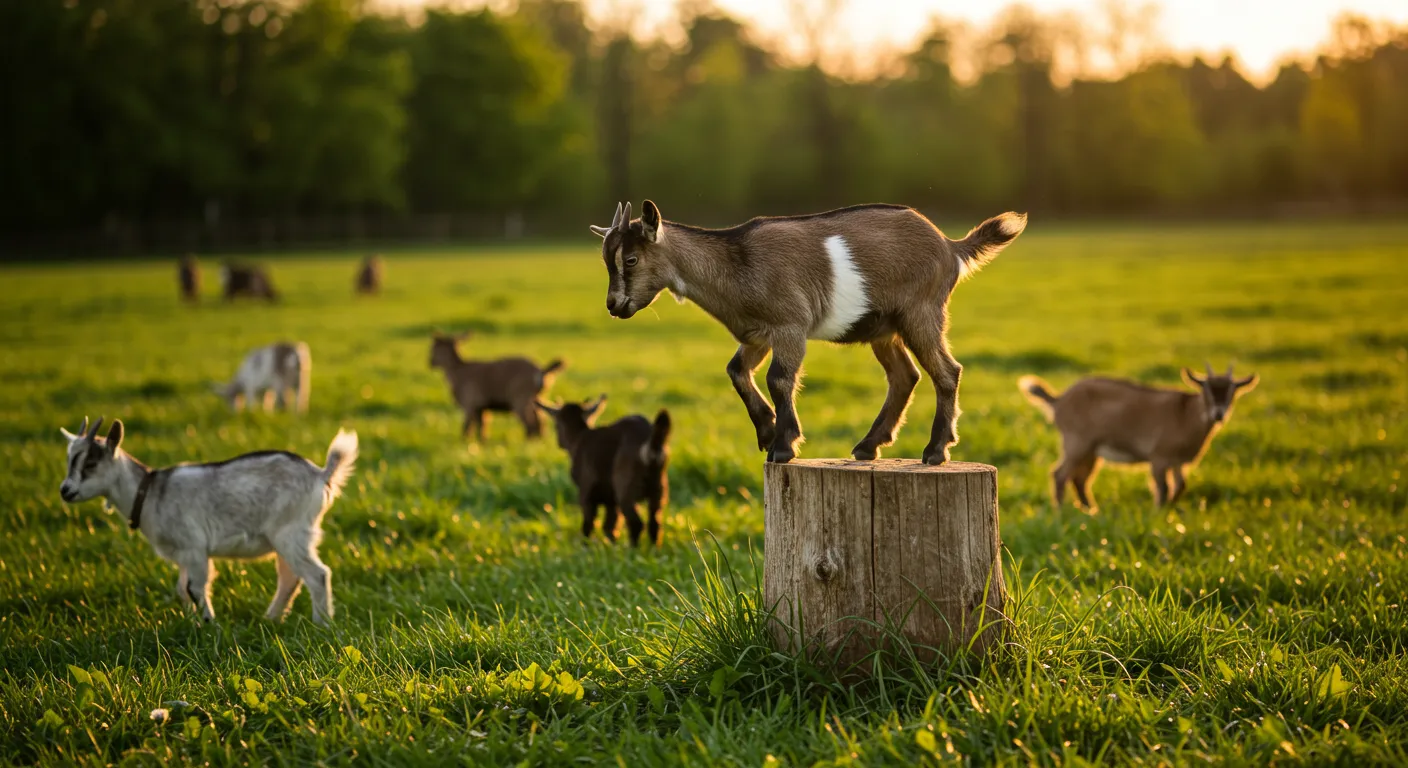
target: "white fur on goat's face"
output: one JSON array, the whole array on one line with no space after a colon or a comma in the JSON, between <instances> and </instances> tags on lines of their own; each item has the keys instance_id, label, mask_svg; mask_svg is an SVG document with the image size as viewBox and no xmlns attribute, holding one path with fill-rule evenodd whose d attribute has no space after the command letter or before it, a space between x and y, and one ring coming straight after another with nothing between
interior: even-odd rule
<instances>
[{"instance_id":1,"label":"white fur on goat's face","mask_svg":"<svg viewBox=\"0 0 1408 768\"><path fill-rule=\"evenodd\" d=\"M611 227L592 227L592 231L603 238L603 259L608 272L607 309L616 318L626 319L653 303L661 292L678 281L663 245L665 227L658 208L647 199L641 219L632 222L630 204L619 205Z\"/></svg>"},{"instance_id":2,"label":"white fur on goat's face","mask_svg":"<svg viewBox=\"0 0 1408 768\"><path fill-rule=\"evenodd\" d=\"M120 448L122 426L120 421L115 421L109 433L109 438L73 434L61 428L61 432L68 441L66 476L60 487L60 495L66 502L75 503L89 500L106 494L115 486L119 470L114 459Z\"/></svg>"}]
</instances>

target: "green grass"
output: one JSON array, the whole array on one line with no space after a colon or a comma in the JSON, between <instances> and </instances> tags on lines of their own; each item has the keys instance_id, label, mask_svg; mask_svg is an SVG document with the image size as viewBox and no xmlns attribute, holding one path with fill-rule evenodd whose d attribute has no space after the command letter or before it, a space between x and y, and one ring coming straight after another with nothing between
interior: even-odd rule
<instances>
[{"instance_id":1,"label":"green grass","mask_svg":"<svg viewBox=\"0 0 1408 768\"><path fill-rule=\"evenodd\" d=\"M384 297L350 299L354 255L271 258L283 306L179 306L170 262L9 267L0 270L0 499L0 763L288 762L721 764L726 765L943 762L1400 763L1408 759L1408 551L1403 472L1408 458L1408 226L1381 225L1033 230L954 296L951 341L964 370L958 458L998 465L1012 623L1008 645L981 662L967 657L927 669L890 657L877 684L843 686L805 662L768 651L757 606L762 553L761 462L746 415L723 371L735 345L699 309L663 300L628 323L607 318L603 269L592 247L391 254ZM64 505L56 492L66 465L59 426L75 429L85 414L126 420L126 449L151 464L220 459L251 449L286 448L320 460L339 424L357 428L363 441L358 474L328 517L322 555L333 569L338 621L329 631L312 625L306 596L283 625L260 618L276 582L272 563L224 563L213 590L218 623L201 627L174 598L175 570L96 503ZM665 546L659 551L581 542L565 456L550 442L526 443L516 425L497 419L488 445L466 449L440 375L426 366L432 328L477 330L467 353L570 360L552 394L575 399L610 392L609 416L671 408L676 426ZM1050 508L1047 475L1058 438L1013 386L1019 374L1038 373L1060 388L1089 371L1175 384L1178 367L1204 361L1262 374L1191 479L1188 497L1175 511L1154 511L1143 474L1107 470L1095 483L1099 514ZM800 406L809 457L843 455L868 426L883 397L883 374L866 349L813 347ZM208 390L250 347L284 337L308 340L315 358L311 415L230 415ZM892 456L918 456L935 407L926 381ZM161 725L149 713L171 700L171 720Z\"/></svg>"}]
</instances>

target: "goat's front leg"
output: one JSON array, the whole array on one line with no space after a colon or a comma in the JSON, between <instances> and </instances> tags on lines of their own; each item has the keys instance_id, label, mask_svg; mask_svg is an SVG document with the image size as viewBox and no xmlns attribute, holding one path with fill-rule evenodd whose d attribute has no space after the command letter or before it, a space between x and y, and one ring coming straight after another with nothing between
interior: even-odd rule
<instances>
[{"instance_id":1,"label":"goat's front leg","mask_svg":"<svg viewBox=\"0 0 1408 768\"><path fill-rule=\"evenodd\" d=\"M936 313L925 312L916 317L905 318L901 332L903 340L918 360L919 364L934 382L937 399L936 414L931 431L931 437L921 456L926 464L939 465L949 461L949 448L959 441L956 425L958 413L957 395L962 368L949 352L944 334L946 319L944 311L941 307Z\"/></svg>"},{"instance_id":2,"label":"goat's front leg","mask_svg":"<svg viewBox=\"0 0 1408 768\"><path fill-rule=\"evenodd\" d=\"M727 367L727 372L736 390L745 404L750 418L755 428L759 450L766 451L771 447L775 436L775 417L773 409L763 397L754 380L754 374L768 354L770 349L766 344L741 344Z\"/></svg>"},{"instance_id":3,"label":"goat's front leg","mask_svg":"<svg viewBox=\"0 0 1408 768\"><path fill-rule=\"evenodd\" d=\"M620 505L620 511L626 521L630 542L633 547L638 547L640 538L645 526L638 512L635 501L623 501Z\"/></svg>"},{"instance_id":4,"label":"goat's front leg","mask_svg":"<svg viewBox=\"0 0 1408 768\"><path fill-rule=\"evenodd\" d=\"M588 494L584 492L579 494L579 503L583 517L581 528L581 532L585 543L590 538L593 531L598 510L598 505L595 499Z\"/></svg>"},{"instance_id":5,"label":"goat's front leg","mask_svg":"<svg viewBox=\"0 0 1408 768\"><path fill-rule=\"evenodd\" d=\"M178 565L179 573L177 587L177 595L182 604L188 607L192 606L193 602L188 592L189 576L189 572L185 566Z\"/></svg>"},{"instance_id":6,"label":"goat's front leg","mask_svg":"<svg viewBox=\"0 0 1408 768\"><path fill-rule=\"evenodd\" d=\"M802 430L795 406L795 394L800 381L802 365L806 350L806 338L804 333L790 333L775 339L773 345L773 359L767 374L768 387L777 411L775 436L767 457L769 463L786 463L795 458L797 445L803 440Z\"/></svg>"},{"instance_id":7,"label":"goat's front leg","mask_svg":"<svg viewBox=\"0 0 1408 768\"><path fill-rule=\"evenodd\" d=\"M185 592L204 621L209 622L215 618L210 599L210 588L213 572L210 560L201 554L183 558L180 565L185 577Z\"/></svg>"},{"instance_id":8,"label":"goat's front leg","mask_svg":"<svg viewBox=\"0 0 1408 768\"><path fill-rule=\"evenodd\" d=\"M852 451L852 455L859 460L873 460L879 457L879 448L893 443L920 378L919 370L909 356L898 335L886 339L873 341L871 345L875 356L885 370L888 386L887 395L881 410L868 433Z\"/></svg>"},{"instance_id":9,"label":"goat's front leg","mask_svg":"<svg viewBox=\"0 0 1408 768\"><path fill-rule=\"evenodd\" d=\"M1152 462L1150 468L1152 480L1152 486L1157 507L1163 507L1169 501L1169 492L1167 480L1168 466L1158 462Z\"/></svg>"}]
</instances>

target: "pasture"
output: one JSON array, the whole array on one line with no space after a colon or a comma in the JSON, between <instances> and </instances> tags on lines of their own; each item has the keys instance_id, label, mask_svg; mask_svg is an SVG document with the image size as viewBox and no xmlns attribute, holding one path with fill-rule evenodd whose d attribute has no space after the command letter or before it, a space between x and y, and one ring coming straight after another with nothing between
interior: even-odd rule
<instances>
[{"instance_id":1,"label":"pasture","mask_svg":"<svg viewBox=\"0 0 1408 768\"><path fill-rule=\"evenodd\" d=\"M763 528L761 461L746 414L723 370L736 345L699 309L662 298L629 322L610 319L604 308L605 273L590 234L570 246L389 252L382 297L352 297L358 253L263 255L285 300L279 306L218 304L216 259L205 259L205 303L195 308L178 303L174 260L1 267L0 340L0 763L350 763L763 765L1074 762L1406 762L1408 743L1408 225L1045 228L1036 221L1026 235L953 295L950 338L963 373L958 458L998 466L1011 619L1007 646L981 663L966 658L929 670L889 657L877 684L850 687L765 647L758 604ZM218 623L202 627L174 597L175 570L96 502L66 506L57 493L66 466L59 426L76 429L84 415L124 419L127 451L154 466L269 448L294 450L319 462L339 425L360 432L358 473L326 519L322 557L332 568L338 620L330 630L313 626L305 592L284 625L261 619L276 580L272 562L220 564L212 595ZM486 444L467 447L440 372L428 368L430 333L473 330L463 355L568 359L550 399L611 395L604 419L670 408L675 426L663 548L583 543L566 457L551 439L529 444L512 418L496 417ZM1015 389L1017 376L1036 372L1060 390L1084 373L1101 372L1175 385L1179 367L1204 361L1262 375L1260 387L1242 399L1175 509L1154 511L1144 473L1105 470L1094 483L1098 514L1050 507L1047 471L1057 455L1057 433ZM869 426L884 396L883 374L867 349L812 344L799 405L807 457L844 455ZM231 414L208 386L230 376L248 348L283 338L307 340L314 360L310 415ZM927 379L889 456L918 457L935 407Z\"/></svg>"}]
</instances>

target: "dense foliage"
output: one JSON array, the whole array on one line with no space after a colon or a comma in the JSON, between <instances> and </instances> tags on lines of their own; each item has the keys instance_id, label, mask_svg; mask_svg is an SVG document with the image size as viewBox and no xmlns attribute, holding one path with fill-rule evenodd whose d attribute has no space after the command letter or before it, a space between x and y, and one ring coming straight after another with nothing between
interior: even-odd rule
<instances>
[{"instance_id":1,"label":"dense foliage","mask_svg":"<svg viewBox=\"0 0 1408 768\"><path fill-rule=\"evenodd\" d=\"M210 222L282 216L473 213L493 217L526 212L578 232L584 211L607 211L617 198L651 196L672 216L720 223L755 213L783 213L881 199L951 212L1020 207L1040 213L1097 214L1153 210L1246 211L1291 202L1361 203L1408 196L1408 32L1346 17L1332 31L1315 63L1288 64L1265 86L1251 84L1231 61L1130 60L1113 80L1063 63L1074 43L1060 21L1014 7L985 31L936 24L919 45L867 78L845 78L791 60L754 41L749 28L704 6L687 5L679 42L630 39L621 23L589 24L576 0L522 0L512 12L431 10L413 19L372 13L356 0L59 0L0 5L6 44L0 78L14 108L7 112L0 224L13 233L116 228L158 220Z\"/></svg>"}]
</instances>

